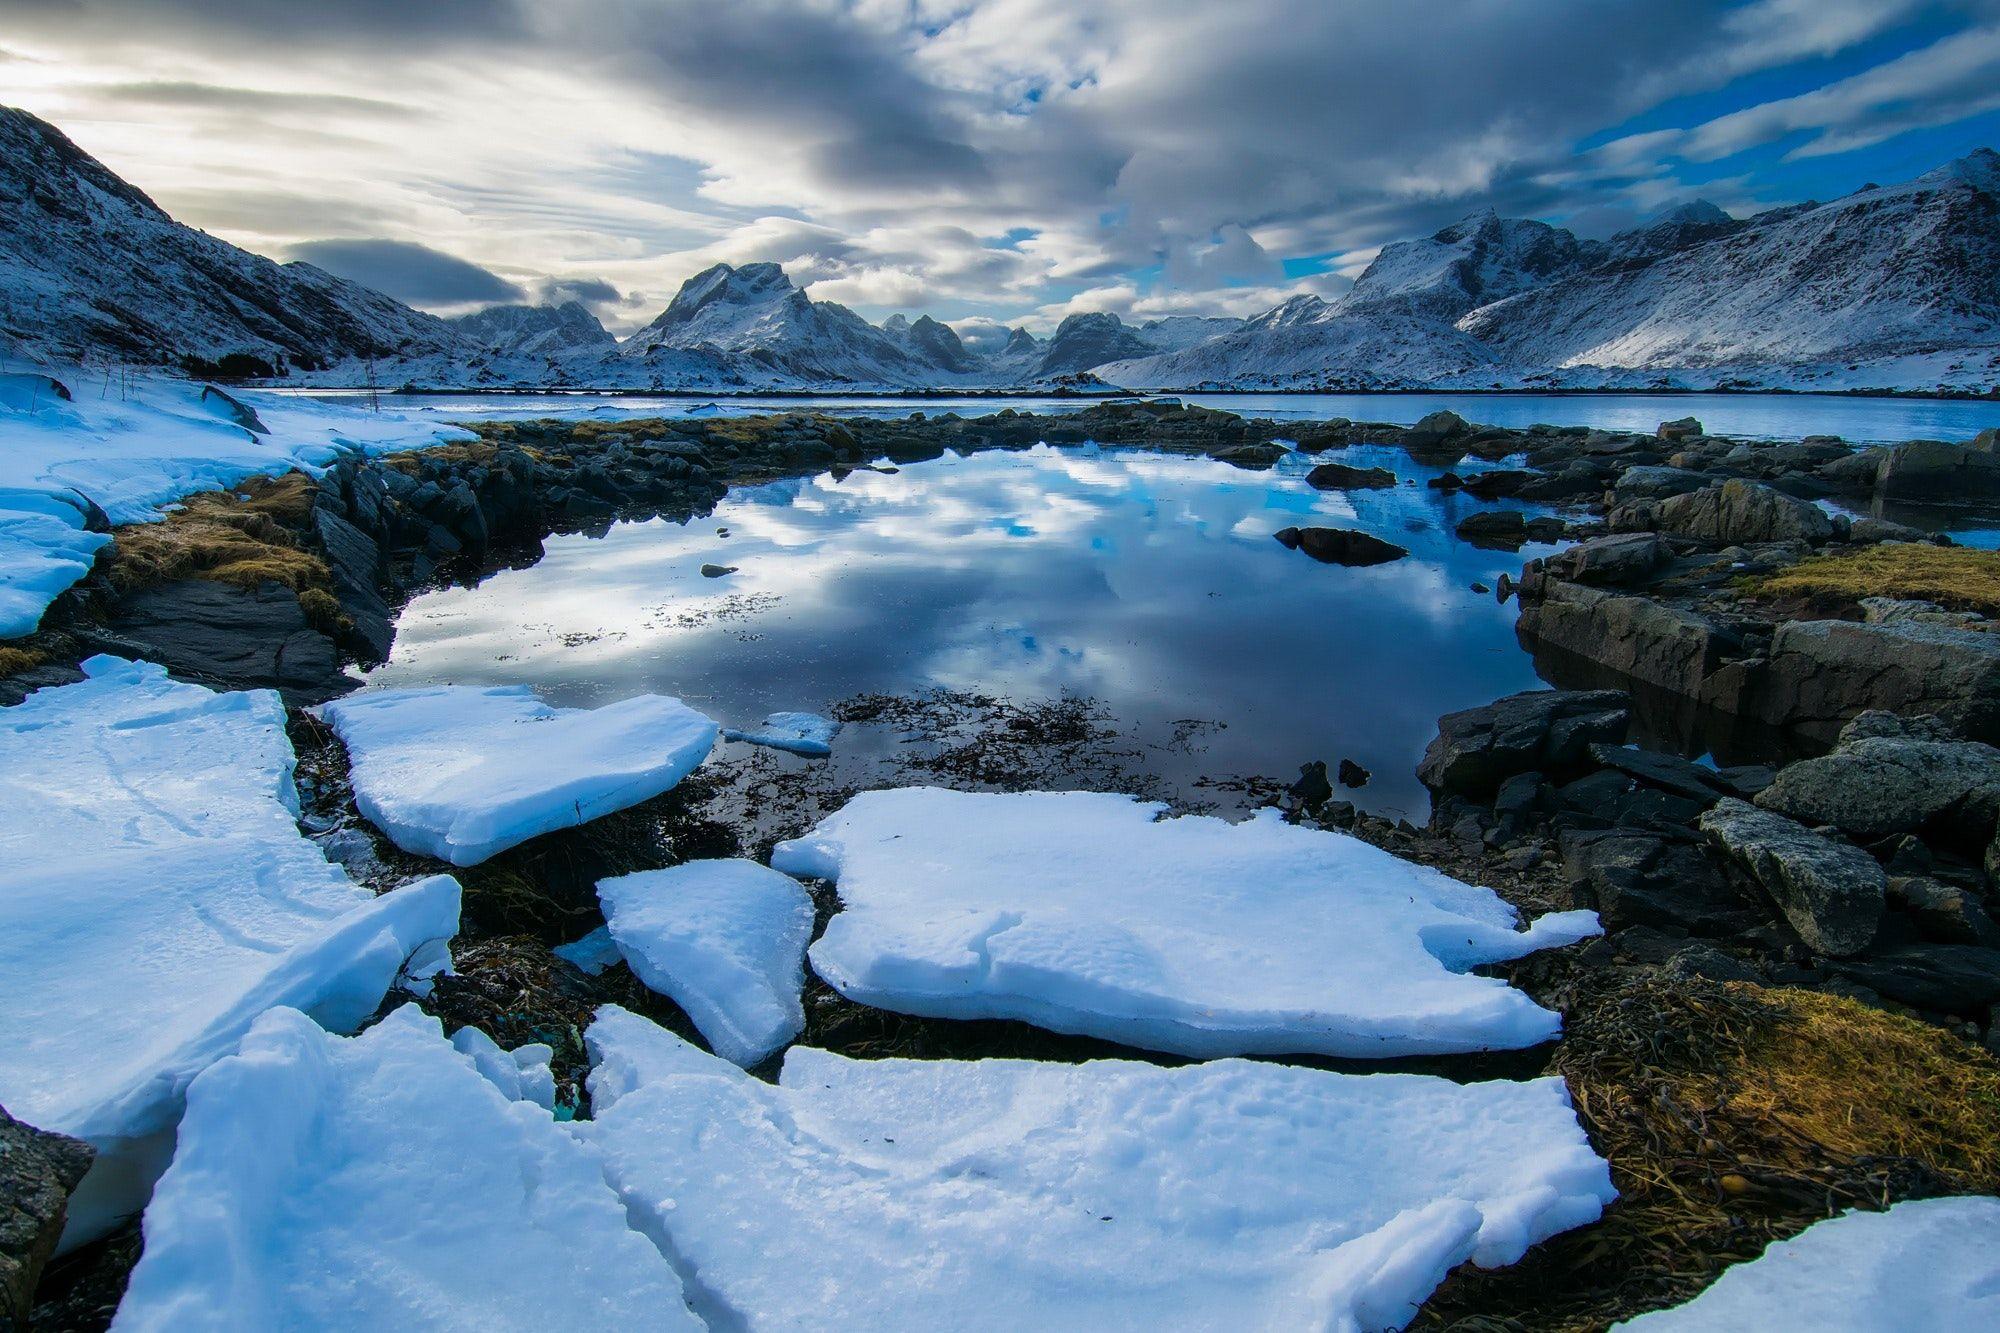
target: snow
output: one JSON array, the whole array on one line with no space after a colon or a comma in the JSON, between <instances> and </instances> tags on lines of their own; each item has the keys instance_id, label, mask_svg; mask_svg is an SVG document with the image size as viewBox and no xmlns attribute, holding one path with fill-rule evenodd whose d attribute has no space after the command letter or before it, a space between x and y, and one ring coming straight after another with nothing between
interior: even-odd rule
<instances>
[{"instance_id":1,"label":"snow","mask_svg":"<svg viewBox=\"0 0 2000 1333\"><path fill-rule=\"evenodd\" d=\"M587 975L595 976L624 960L607 927L598 927L579 939L569 944L555 947L551 952L569 962Z\"/></svg>"},{"instance_id":2,"label":"snow","mask_svg":"<svg viewBox=\"0 0 2000 1333\"><path fill-rule=\"evenodd\" d=\"M347 453L376 454L471 438L469 431L437 421L267 392L232 395L253 410L265 428L262 434L240 425L231 402L196 383L155 376L110 379L102 370L61 369L56 377L74 397L66 400L48 385L48 377L17 366L0 373L0 640L32 633L49 601L86 574L97 551L111 538L85 528L88 505L96 504L114 525L158 521L162 506L197 491L229 488L249 477L301 469L314 472Z\"/></svg>"},{"instance_id":3,"label":"snow","mask_svg":"<svg viewBox=\"0 0 2000 1333\"><path fill-rule=\"evenodd\" d=\"M1852 1212L1814 1224L1792 1240L1771 1244L1759 1258L1728 1268L1712 1286L1681 1307L1640 1316L1617 1327L1641 1333L1731 1333L1735 1330L1793 1328L1825 1333L1900 1333L1904 1330L1988 1330L2000 1327L2000 1199L1977 1197L1901 1202L1881 1213Z\"/></svg>"},{"instance_id":4,"label":"snow","mask_svg":"<svg viewBox=\"0 0 2000 1333\"><path fill-rule=\"evenodd\" d=\"M444 1040L437 1021L406 1005L356 1039L329 1036L296 1011L277 1009L258 1020L238 1054L211 1067L191 1087L178 1150L145 1217L145 1246L113 1326L117 1330L403 1328L495 1329L702 1328L686 1308L673 1267L628 1222L589 1151L538 1106L509 1098Z\"/></svg>"},{"instance_id":5,"label":"snow","mask_svg":"<svg viewBox=\"0 0 2000 1333\"><path fill-rule=\"evenodd\" d=\"M636 1220L690 1273L690 1304L716 1327L918 1329L1399 1328L1449 1269L1468 1258L1487 1268L1513 1263L1535 1242L1594 1220L1615 1195L1606 1164L1591 1151L1559 1078L1463 1085L1420 1075L1345 1075L1235 1059L1170 1069L1134 1062L856 1060L794 1046L774 1088L627 1012L607 1005L587 1032L595 1120L580 1127Z\"/></svg>"},{"instance_id":6,"label":"snow","mask_svg":"<svg viewBox=\"0 0 2000 1333\"><path fill-rule=\"evenodd\" d=\"M467 1027L452 1035L451 1046L461 1054L471 1059L477 1071L512 1101L526 1101L550 1111L554 1110L555 1086L552 1068L553 1048L544 1043L533 1043L508 1051L479 1029Z\"/></svg>"},{"instance_id":7,"label":"snow","mask_svg":"<svg viewBox=\"0 0 2000 1333\"><path fill-rule=\"evenodd\" d=\"M613 940L635 974L651 989L672 999L687 1013L716 1054L746 1068L758 1064L796 1037L805 1024L801 1000L805 955L815 922L812 900L794 880L750 860L709 860L603 880L597 887Z\"/></svg>"},{"instance_id":8,"label":"snow","mask_svg":"<svg viewBox=\"0 0 2000 1333\"><path fill-rule=\"evenodd\" d=\"M529 839L630 807L671 789L706 758L717 736L717 724L672 697L642 694L593 709L559 708L543 703L527 686L441 686L362 693L321 706L319 712L349 748L357 807L400 847L462 866L474 865Z\"/></svg>"},{"instance_id":9,"label":"snow","mask_svg":"<svg viewBox=\"0 0 2000 1333\"><path fill-rule=\"evenodd\" d=\"M71 1208L70 1243L93 1237L143 1201L191 1077L232 1048L257 1015L278 1004L298 1007L329 1026L348 1029L369 1016L400 972L436 967L458 920L459 886L441 875L378 897L348 879L295 826L294 765L281 703L270 691L219 693L169 680L160 667L101 656L84 662L87 681L42 690L0 713L0 971L7 999L0 1007L0 1101L19 1119L93 1142L102 1155Z\"/></svg>"},{"instance_id":10,"label":"snow","mask_svg":"<svg viewBox=\"0 0 2000 1333\"><path fill-rule=\"evenodd\" d=\"M722 734L724 739L774 748L809 757L824 757L831 754L831 743L842 727L839 722L809 712L782 712L769 715L759 727L749 731L728 728Z\"/></svg>"},{"instance_id":11,"label":"snow","mask_svg":"<svg viewBox=\"0 0 2000 1333\"><path fill-rule=\"evenodd\" d=\"M843 908L810 951L815 971L850 999L896 1011L936 1017L1001 1018L1197 1057L1263 1052L1375 1057L1527 1047L1558 1035L1559 1017L1499 980L1464 970L1598 934L1594 912L1551 913L1520 933L1514 910L1489 889L1471 887L1342 834L1288 826L1272 810L1237 825L1212 817L1166 818L1163 805L1099 793L978 794L913 788L862 793L805 837L778 845L771 864L791 874L837 880Z\"/></svg>"}]
</instances>

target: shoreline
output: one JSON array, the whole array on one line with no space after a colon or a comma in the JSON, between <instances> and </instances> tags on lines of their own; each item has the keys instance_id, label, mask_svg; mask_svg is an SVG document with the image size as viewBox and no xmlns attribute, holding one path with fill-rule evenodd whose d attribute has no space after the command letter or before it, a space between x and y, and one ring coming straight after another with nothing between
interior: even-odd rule
<instances>
[{"instance_id":1,"label":"shoreline","mask_svg":"<svg viewBox=\"0 0 2000 1333\"><path fill-rule=\"evenodd\" d=\"M1094 401L1188 396L1223 397L1281 396L1290 397L1634 397L1784 397L2000 403L2000 388L1990 392L1881 389L1710 388L1297 388L1194 388L1172 389L1039 390L1017 387L986 389L955 387L931 389L790 389L592 388L572 386L376 387L371 391L385 398L446 397L450 396L655 398L709 400L764 399L801 400L936 399L998 399ZM293 385L251 380L217 382L261 392L294 395L370 393L369 385Z\"/></svg>"}]
</instances>

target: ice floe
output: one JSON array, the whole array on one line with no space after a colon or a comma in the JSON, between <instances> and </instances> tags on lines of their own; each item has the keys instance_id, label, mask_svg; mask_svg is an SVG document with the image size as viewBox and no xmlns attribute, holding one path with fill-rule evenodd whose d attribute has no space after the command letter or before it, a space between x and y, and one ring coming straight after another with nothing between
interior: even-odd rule
<instances>
[{"instance_id":1,"label":"ice floe","mask_svg":"<svg viewBox=\"0 0 2000 1333\"><path fill-rule=\"evenodd\" d=\"M438 876L377 897L325 859L294 823L293 757L278 696L268 691L221 693L170 680L159 666L99 656L83 663L88 680L38 692L0 714L0 1049L0 1101L20 1119L93 1142L101 1156L71 1207L69 1243L88 1238L138 1206L161 1166L189 1079L231 1050L259 1013L278 1005L298 1007L332 1028L351 1028L370 1015L399 974L440 966L458 918L459 889L450 877Z\"/></svg>"},{"instance_id":2,"label":"ice floe","mask_svg":"<svg viewBox=\"0 0 2000 1333\"><path fill-rule=\"evenodd\" d=\"M249 393L226 396L197 382L117 372L115 386L102 370L65 369L56 377L23 367L0 367L0 640L32 633L49 601L88 572L95 553L110 537L86 527L93 504L114 524L155 521L161 506L190 493L233 486L250 476L321 467L347 453L378 453L471 438L465 429L396 412L378 412L297 396Z\"/></svg>"},{"instance_id":3,"label":"ice floe","mask_svg":"<svg viewBox=\"0 0 2000 1333\"><path fill-rule=\"evenodd\" d=\"M552 952L590 976L595 976L624 960L607 927L600 926L573 942L553 948Z\"/></svg>"},{"instance_id":4,"label":"ice floe","mask_svg":"<svg viewBox=\"0 0 2000 1333\"><path fill-rule=\"evenodd\" d=\"M529 839L630 807L671 789L706 758L717 737L717 724L674 698L643 694L592 709L554 707L540 700L527 686L441 686L365 692L321 706L321 714L350 750L356 806L400 847L467 867Z\"/></svg>"},{"instance_id":5,"label":"ice floe","mask_svg":"<svg viewBox=\"0 0 2000 1333\"><path fill-rule=\"evenodd\" d=\"M628 1219L589 1151L537 1105L508 1098L443 1038L436 1020L405 1006L356 1039L331 1036L294 1011L276 1010L259 1019L237 1055L213 1066L193 1084L174 1159L145 1215L145 1249L114 1324L117 1330L405 1328L504 1329L698 1329L672 1267Z\"/></svg>"},{"instance_id":6,"label":"ice floe","mask_svg":"<svg viewBox=\"0 0 2000 1333\"><path fill-rule=\"evenodd\" d=\"M815 971L848 997L881 1008L936 1017L1007 1018L1194 1057L1271 1052L1376 1057L1525 1047L1556 1036L1560 1019L1505 983L1464 970L1598 934L1595 913L1555 912L1518 931L1515 911L1489 889L1471 886L1342 834L1292 827L1271 811L1236 825L1213 817L1164 818L1164 807L1123 796L1092 793L981 794L911 788L862 793L804 837L778 846L771 864L791 874L837 880L843 908L810 951Z\"/></svg>"},{"instance_id":7,"label":"ice floe","mask_svg":"<svg viewBox=\"0 0 2000 1333\"><path fill-rule=\"evenodd\" d=\"M805 1025L801 998L805 955L815 921L811 899L793 879L749 860L709 860L603 880L597 886L611 937L628 964L645 985L679 1003L717 1054L745 1068L757 1064L798 1035Z\"/></svg>"},{"instance_id":8,"label":"ice floe","mask_svg":"<svg viewBox=\"0 0 2000 1333\"><path fill-rule=\"evenodd\" d=\"M759 727L753 730L726 729L722 738L786 751L808 757L824 757L831 754L831 744L843 724L820 715L804 712L782 712L769 715Z\"/></svg>"},{"instance_id":9,"label":"ice floe","mask_svg":"<svg viewBox=\"0 0 2000 1333\"><path fill-rule=\"evenodd\" d=\"M1594 1220L1615 1195L1605 1163L1590 1149L1559 1078L1463 1085L1419 1075L1345 1075L1235 1059L1170 1069L1137 1062L852 1060L803 1046L788 1051L777 1087L760 1082L640 1018L608 1005L588 1031L596 1120L580 1126L633 1215L692 1278L688 1301L716 1327L918 1329L1399 1328L1455 1264L1508 1265L1545 1237Z\"/></svg>"},{"instance_id":10,"label":"ice floe","mask_svg":"<svg viewBox=\"0 0 2000 1333\"><path fill-rule=\"evenodd\" d=\"M1734 1333L1738 1330L1809 1329L1816 1333L1901 1333L1905 1330L1989 1330L2000 1328L2000 1198L1974 1197L1902 1202L1881 1213L1852 1212L1816 1223L1792 1239L1771 1244L1759 1258L1728 1268L1709 1288L1683 1306L1644 1315L1616 1327L1642 1333Z\"/></svg>"}]
</instances>

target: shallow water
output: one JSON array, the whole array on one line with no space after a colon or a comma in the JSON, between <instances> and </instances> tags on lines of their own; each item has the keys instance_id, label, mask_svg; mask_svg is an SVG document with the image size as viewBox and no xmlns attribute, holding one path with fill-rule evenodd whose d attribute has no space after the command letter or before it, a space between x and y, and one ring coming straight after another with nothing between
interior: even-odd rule
<instances>
[{"instance_id":1,"label":"shallow water","mask_svg":"<svg viewBox=\"0 0 2000 1333\"><path fill-rule=\"evenodd\" d=\"M1921 438L1963 440L2000 423L2000 403L1984 401L1861 397L1844 395L1432 393L1374 394L1238 394L1178 394L1183 400L1243 414L1288 420L1336 418L1408 424L1435 410L1452 409L1471 422L1518 428L1541 423L1651 432L1663 420L1695 415L1711 433L1757 439L1794 439L1821 433L1865 444ZM379 395L384 407L462 420L555 416L623 418L811 410L851 415L899 416L914 411L976 415L1000 410L1071 411L1090 405L1088 399L1001 397L751 397L712 399L676 395L490 394ZM353 401L366 391L321 391L314 395Z\"/></svg>"},{"instance_id":2,"label":"shallow water","mask_svg":"<svg viewBox=\"0 0 2000 1333\"><path fill-rule=\"evenodd\" d=\"M1391 448L1351 447L1337 456L1353 466L1383 465L1411 483L1386 491L1316 493L1302 479L1312 460L1293 456L1271 473L1244 472L1210 460L1127 450L1042 448L937 459L889 474L822 475L733 491L710 518L617 525L602 537L555 537L536 566L416 598L402 616L392 660L369 676L370 684L531 683L560 703L591 703L648 689L681 696L729 726L750 726L773 711L826 711L858 695L961 689L1025 701L1084 696L1101 704L1130 768L1160 780L1162 796L1238 809L1245 802L1200 780L1255 774L1290 781L1306 761L1351 758L1374 774L1363 790L1341 793L1367 808L1422 819L1427 801L1412 772L1442 713L1538 684L1513 635L1514 608L1471 589L1552 548L1530 546L1520 553L1480 551L1451 536L1452 525L1481 504L1421 486L1435 472ZM1365 570L1321 565L1271 538L1294 523L1360 527L1410 548L1411 557ZM881 758L907 738L862 725L837 740L835 763ZM725 578L702 577L704 562L738 567Z\"/></svg>"}]
</instances>

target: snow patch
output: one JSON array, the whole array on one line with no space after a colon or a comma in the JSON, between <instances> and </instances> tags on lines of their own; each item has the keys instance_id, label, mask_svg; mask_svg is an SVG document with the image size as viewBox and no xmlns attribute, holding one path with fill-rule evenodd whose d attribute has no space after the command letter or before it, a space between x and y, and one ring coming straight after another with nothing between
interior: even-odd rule
<instances>
[{"instance_id":1,"label":"snow patch","mask_svg":"<svg viewBox=\"0 0 2000 1333\"><path fill-rule=\"evenodd\" d=\"M825 757L831 754L831 743L841 729L841 723L817 714L802 712L782 712L769 715L756 730L727 729L722 733L724 740L737 741L783 750L808 757Z\"/></svg>"}]
</instances>

